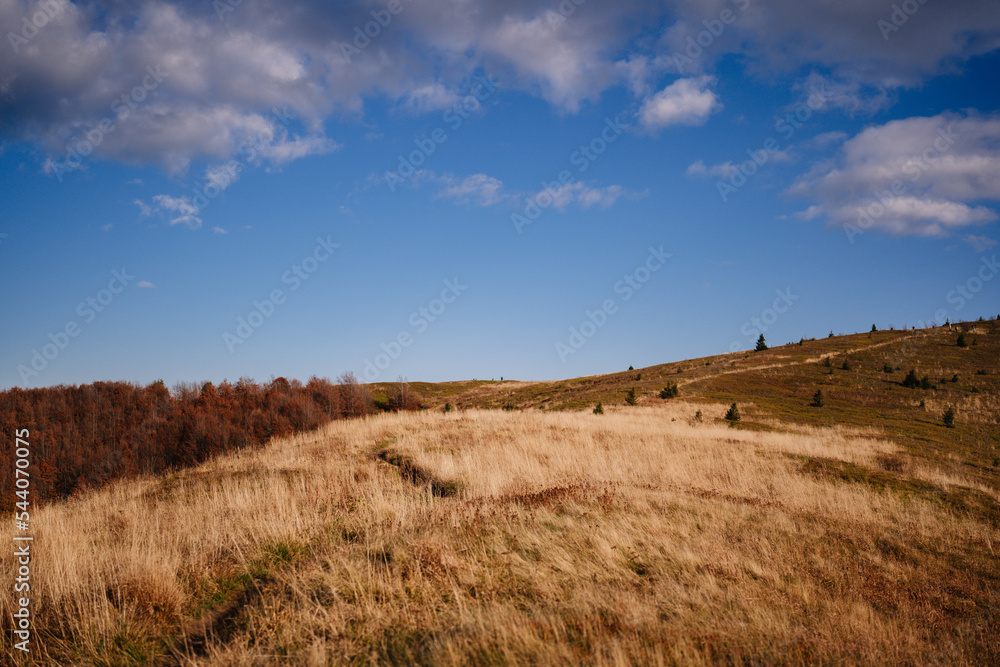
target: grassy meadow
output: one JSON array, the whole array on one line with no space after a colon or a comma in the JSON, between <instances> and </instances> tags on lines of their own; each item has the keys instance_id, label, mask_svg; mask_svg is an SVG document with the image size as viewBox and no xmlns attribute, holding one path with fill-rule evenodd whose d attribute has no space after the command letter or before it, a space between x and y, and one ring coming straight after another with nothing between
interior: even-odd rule
<instances>
[{"instance_id":1,"label":"grassy meadow","mask_svg":"<svg viewBox=\"0 0 1000 667\"><path fill-rule=\"evenodd\" d=\"M417 388L434 408L342 421L162 476L126 480L34 511L33 606L35 629L30 656L13 650L6 625L2 659L12 664L342 665L395 664L450 665L565 664L735 665L802 664L984 665L1000 663L1000 473L998 467L997 331L994 321L964 357L951 358L950 331L923 333L899 372L882 370L892 355L905 354L915 332L864 334L561 383L479 383ZM947 383L934 390L905 389L896 384L913 364ZM654 394L667 379L681 380L681 398L661 400ZM0 556L4 590L12 590L14 559L7 549ZM945 405L959 405L956 428L944 428L939 414ZM731 402L738 402L744 418L735 424L720 419ZM622 390L639 386L639 406L622 405ZM809 407L809 398L819 385L828 398L823 408ZM0 615L10 623L12 596L0 596ZM604 400L605 415L591 413L595 400ZM486 409L493 402L516 409Z\"/></svg>"}]
</instances>

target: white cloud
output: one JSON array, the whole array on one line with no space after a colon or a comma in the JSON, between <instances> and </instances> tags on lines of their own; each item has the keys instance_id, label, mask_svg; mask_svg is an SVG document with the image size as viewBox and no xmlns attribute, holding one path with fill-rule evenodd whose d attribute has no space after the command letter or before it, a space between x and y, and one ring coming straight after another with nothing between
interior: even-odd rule
<instances>
[{"instance_id":1,"label":"white cloud","mask_svg":"<svg viewBox=\"0 0 1000 667\"><path fill-rule=\"evenodd\" d=\"M1000 14L993 3L975 0L950 2L931 1L918 4L920 9L886 39L878 24L879 20L890 20L895 5L867 0L841 0L837 2L804 3L799 0L754 0L748 3L694 2L687 0L667 0L675 21L668 26L661 41L666 53L683 52L690 42L706 29L703 20L717 18L722 9L730 8L735 18L695 59L690 70L707 69L716 61L730 54L736 54L746 59L751 73L768 80L778 73L796 72L805 64L821 66L842 81L854 81L889 90L903 86L917 85L929 76L957 70L957 65L968 58L993 51L1000 46Z\"/></svg>"},{"instance_id":2,"label":"white cloud","mask_svg":"<svg viewBox=\"0 0 1000 667\"><path fill-rule=\"evenodd\" d=\"M706 166L702 160L698 160L687 167L685 174L691 176L727 178L732 175L736 168L731 161L716 165Z\"/></svg>"},{"instance_id":3,"label":"white cloud","mask_svg":"<svg viewBox=\"0 0 1000 667\"><path fill-rule=\"evenodd\" d=\"M133 203L139 207L140 211L139 215L140 219L153 216L153 211L152 207L144 203L142 200L136 199Z\"/></svg>"},{"instance_id":4,"label":"white cloud","mask_svg":"<svg viewBox=\"0 0 1000 667\"><path fill-rule=\"evenodd\" d=\"M439 82L434 82L426 84L419 85L409 91L405 104L407 108L416 113L422 113L446 109L451 107L462 99L459 95Z\"/></svg>"},{"instance_id":5,"label":"white cloud","mask_svg":"<svg viewBox=\"0 0 1000 667\"><path fill-rule=\"evenodd\" d=\"M648 129L657 129L675 124L690 125L702 125L712 113L722 108L714 92L708 89L715 81L714 77L703 76L695 78L683 78L675 81L658 93L645 99L639 111L640 122Z\"/></svg>"},{"instance_id":6,"label":"white cloud","mask_svg":"<svg viewBox=\"0 0 1000 667\"><path fill-rule=\"evenodd\" d=\"M849 134L839 131L831 131L816 135L798 145L803 149L812 150L823 150L835 144L841 143L848 138Z\"/></svg>"},{"instance_id":7,"label":"white cloud","mask_svg":"<svg viewBox=\"0 0 1000 667\"><path fill-rule=\"evenodd\" d=\"M826 76L813 72L793 86L793 90L800 92L802 97L796 105L805 104L815 110L823 110L841 109L851 116L860 115L870 115L889 107L894 103L894 95L883 86L875 85L863 85L859 80L847 80Z\"/></svg>"},{"instance_id":8,"label":"white cloud","mask_svg":"<svg viewBox=\"0 0 1000 667\"><path fill-rule=\"evenodd\" d=\"M979 253L984 252L998 245L997 241L991 238L984 236L978 236L970 234L964 237L963 240L973 246L974 250Z\"/></svg>"},{"instance_id":9,"label":"white cloud","mask_svg":"<svg viewBox=\"0 0 1000 667\"><path fill-rule=\"evenodd\" d=\"M965 116L945 114L932 117L911 117L868 128L844 143L835 159L819 163L808 173L798 178L789 190L790 194L817 199L826 211L829 222L836 225L878 228L894 234L941 235L963 227L988 223L998 218L997 213L985 203L1000 201L1000 117Z\"/></svg>"},{"instance_id":10,"label":"white cloud","mask_svg":"<svg viewBox=\"0 0 1000 667\"><path fill-rule=\"evenodd\" d=\"M223 228L216 226L217 227L213 227L213 233L225 235L229 232Z\"/></svg>"},{"instance_id":11,"label":"white cloud","mask_svg":"<svg viewBox=\"0 0 1000 667\"><path fill-rule=\"evenodd\" d=\"M297 137L290 140L283 140L264 146L261 152L263 156L278 166L298 159L313 155L321 155L330 153L340 149L343 145L321 136L310 136L306 137Z\"/></svg>"},{"instance_id":12,"label":"white cloud","mask_svg":"<svg viewBox=\"0 0 1000 667\"><path fill-rule=\"evenodd\" d=\"M164 194L153 196L153 200L160 210L165 211L169 211L178 215L170 220L170 225L184 225L193 230L200 228L202 224L202 220L198 215L200 212L199 208L193 205L189 197L174 197Z\"/></svg>"},{"instance_id":13,"label":"white cloud","mask_svg":"<svg viewBox=\"0 0 1000 667\"><path fill-rule=\"evenodd\" d=\"M602 187L593 187L581 182L573 182L554 188L543 190L532 195L530 199L540 204L544 203L543 197L551 198L550 206L562 210L573 203L585 208L596 206L607 208L611 206L621 197L637 199L646 193L635 193L619 185L613 185Z\"/></svg>"},{"instance_id":14,"label":"white cloud","mask_svg":"<svg viewBox=\"0 0 1000 667\"><path fill-rule=\"evenodd\" d=\"M141 281L136 285L140 288L148 289L152 289L156 287L155 286L154 284L148 281Z\"/></svg>"},{"instance_id":15,"label":"white cloud","mask_svg":"<svg viewBox=\"0 0 1000 667\"><path fill-rule=\"evenodd\" d=\"M481 206L490 206L501 202L506 197L501 191L504 184L499 180L481 173L466 177L457 183L453 177L444 177L444 181L449 184L440 192L439 197L467 203L472 203Z\"/></svg>"},{"instance_id":16,"label":"white cloud","mask_svg":"<svg viewBox=\"0 0 1000 667\"><path fill-rule=\"evenodd\" d=\"M807 221L811 220L823 214L824 208L819 205L813 205L802 211L799 211L794 214L796 218Z\"/></svg>"},{"instance_id":17,"label":"white cloud","mask_svg":"<svg viewBox=\"0 0 1000 667\"><path fill-rule=\"evenodd\" d=\"M535 0L499 3L482 0L430 0L403 4L404 12L350 63L342 55L339 44L353 40L353 29L371 20L370 1L260 0L236 8L220 21L211 2L74 3L55 0L63 10L13 57L0 58L0 93L4 103L2 138L38 144L49 154L40 166L50 174L65 158L70 145L109 114L109 102L141 86L152 67L164 75L95 148L93 157L135 164L156 164L176 175L185 173L192 163L216 164L230 160L244 140L262 133L276 143L261 156L276 163L336 150L322 130L328 119L363 118L368 100L389 98L420 111L444 108L476 71L494 71L506 86L539 95L562 112L574 112L619 84L643 101L642 117L647 128L702 123L718 106L716 95L689 78L650 97L653 83L668 68L673 50L681 49L726 7L736 16L699 56L692 71L711 71L716 60L735 54L761 79L772 80L779 73L819 71L835 92L834 107L864 114L892 102L892 91L942 72L957 71L962 62L1000 47L1000 14L990 2L928 2L886 41L876 23L889 16L893 7L864 0L812 3L789 0L758 0L748 3L641 0L582 4ZM278 143L269 111L286 106L296 115L297 138ZM16 26L37 3L30 0L0 1L0 25ZM665 22L661 41L650 37L647 27Z\"/></svg>"}]
</instances>

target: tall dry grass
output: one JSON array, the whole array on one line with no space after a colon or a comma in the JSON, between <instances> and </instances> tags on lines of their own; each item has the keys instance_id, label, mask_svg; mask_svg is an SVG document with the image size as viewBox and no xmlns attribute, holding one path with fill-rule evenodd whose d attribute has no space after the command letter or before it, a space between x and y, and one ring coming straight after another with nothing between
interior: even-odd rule
<instances>
[{"instance_id":1,"label":"tall dry grass","mask_svg":"<svg viewBox=\"0 0 1000 667\"><path fill-rule=\"evenodd\" d=\"M786 432L756 432L689 420L695 408L679 401L655 407L608 409L607 414L479 411L388 415L342 423L164 477L120 483L80 499L36 511L33 600L37 631L31 660L39 664L126 664L157 659L182 664L740 664L987 664L1000 658L997 636L1000 570L994 550L999 537L988 492L971 489L960 475L920 468L876 432L795 427ZM11 595L4 595L0 612L9 620ZM701 406L705 414L722 414L724 406ZM3 573L13 568L9 554L3 554ZM8 643L4 658L19 659Z\"/></svg>"}]
</instances>

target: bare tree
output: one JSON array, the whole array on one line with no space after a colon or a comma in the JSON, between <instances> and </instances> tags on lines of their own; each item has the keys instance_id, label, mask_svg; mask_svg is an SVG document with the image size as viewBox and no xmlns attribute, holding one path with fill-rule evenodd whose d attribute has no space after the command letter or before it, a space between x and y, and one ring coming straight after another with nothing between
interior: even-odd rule
<instances>
[{"instance_id":1,"label":"bare tree","mask_svg":"<svg viewBox=\"0 0 1000 667\"><path fill-rule=\"evenodd\" d=\"M353 372L346 372L337 379L344 417L358 417L374 412L374 402L368 386L360 384Z\"/></svg>"}]
</instances>

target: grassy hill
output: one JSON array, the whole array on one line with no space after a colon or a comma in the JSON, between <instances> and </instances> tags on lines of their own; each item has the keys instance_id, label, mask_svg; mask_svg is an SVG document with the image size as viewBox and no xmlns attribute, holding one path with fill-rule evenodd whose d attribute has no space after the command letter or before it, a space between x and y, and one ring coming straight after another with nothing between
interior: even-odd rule
<instances>
[{"instance_id":1,"label":"grassy hill","mask_svg":"<svg viewBox=\"0 0 1000 667\"><path fill-rule=\"evenodd\" d=\"M956 346L959 328L865 333L558 382L466 382L411 385L431 409L343 421L163 476L121 481L87 495L36 510L32 598L35 632L28 656L11 647L12 595L0 596L4 659L16 664L334 664L999 664L1000 651L1000 326L994 321L961 325L968 347ZM1 555L4 590L13 590L14 563L9 550ZM744 417L734 424L721 418L733 401ZM911 368L930 388L902 386ZM676 381L680 397L660 400L659 390ZM946 407L955 406L954 429L941 423ZM636 389L638 406L624 405L629 388ZM822 408L809 405L818 388L825 398ZM605 415L590 412L601 400Z\"/></svg>"}]
</instances>

